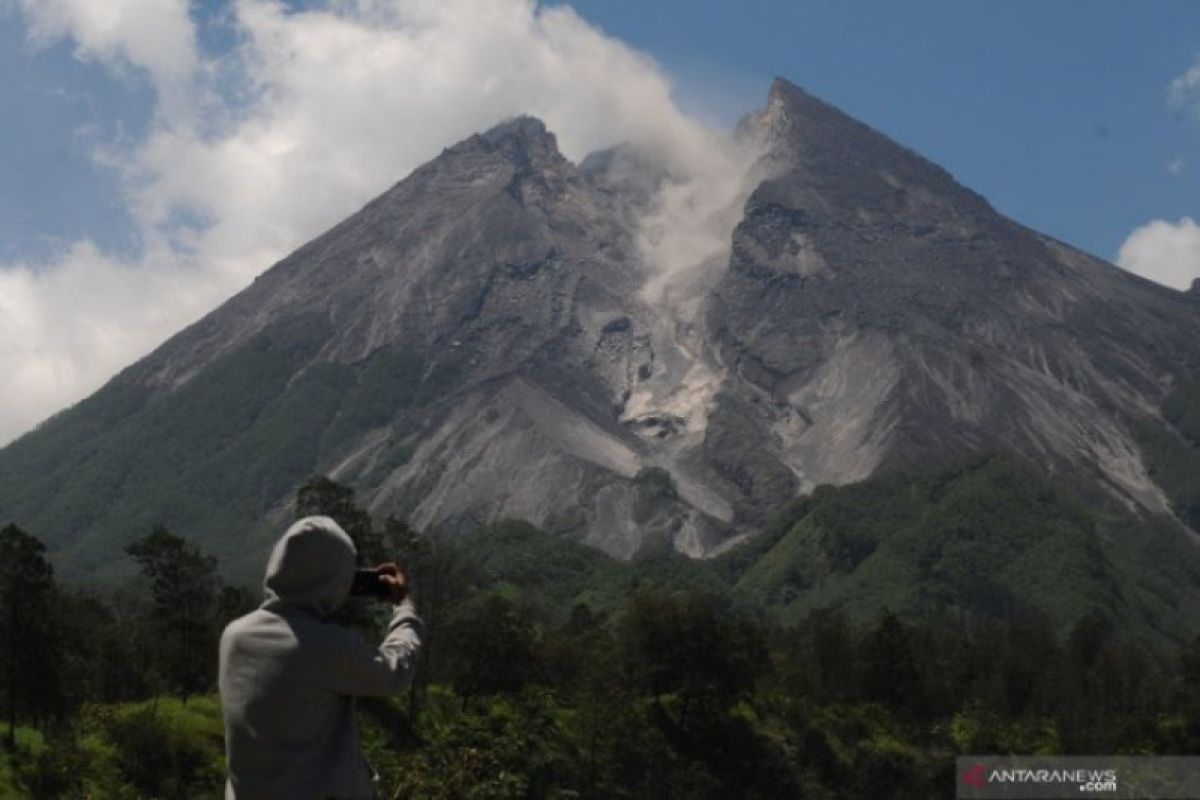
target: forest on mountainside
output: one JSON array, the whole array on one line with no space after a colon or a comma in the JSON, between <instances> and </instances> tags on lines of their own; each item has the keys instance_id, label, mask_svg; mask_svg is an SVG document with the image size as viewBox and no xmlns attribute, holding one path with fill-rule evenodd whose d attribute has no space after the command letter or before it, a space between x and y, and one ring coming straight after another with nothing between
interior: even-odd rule
<instances>
[{"instance_id":1,"label":"forest on mountainside","mask_svg":"<svg viewBox=\"0 0 1200 800\"><path fill-rule=\"evenodd\" d=\"M894 475L843 488L825 487L793 504L757 537L715 559L694 562L661 545L623 562L520 521L502 521L459 537L426 537L399 519L372 520L349 489L319 476L300 488L294 514L329 513L354 537L365 564L397 557L409 567L427 634L416 681L403 696L359 703L360 730L387 797L545 798L902 797L951 796L956 753L1186 754L1200 749L1200 643L1191 610L1200 570L1183 531L1169 521L1086 507L1014 456L991 455L924 476ZM216 641L223 624L258 604L257 591L223 585L217 562L183 537L160 527L134 536L126 551L142 574L138 583L87 592L57 582L45 548L32 533L9 524L0 531L0 704L4 712L0 797L211 797L224 780L222 727L215 689ZM385 609L355 599L340 615L375 640ZM1170 562L1168 572L1143 570L1144 559Z\"/></svg>"}]
</instances>

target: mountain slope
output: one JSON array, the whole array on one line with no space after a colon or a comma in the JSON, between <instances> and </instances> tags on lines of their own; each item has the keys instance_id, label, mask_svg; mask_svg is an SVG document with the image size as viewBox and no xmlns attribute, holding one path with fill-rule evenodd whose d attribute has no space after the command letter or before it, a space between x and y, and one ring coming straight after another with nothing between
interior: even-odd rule
<instances>
[{"instance_id":1,"label":"mountain slope","mask_svg":"<svg viewBox=\"0 0 1200 800\"><path fill-rule=\"evenodd\" d=\"M319 469L374 490L376 511L401 511L423 525L481 519L498 514L571 522L583 505L608 522L592 529L596 543L625 554L639 546L644 528L667 535L703 537L706 518L642 473L641 443L613 418L611 384L636 379L645 347L629 312L652 316L636 296L642 281L621 209L558 153L552 137L536 119L519 118L449 149L352 217L269 270L247 289L91 396L0 453L0 516L18 519L59 547L61 561L86 573L114 558L123 543L157 520L204 540L228 559L248 559L246 538L284 505L298 482Z\"/></svg>"},{"instance_id":2,"label":"mountain slope","mask_svg":"<svg viewBox=\"0 0 1200 800\"><path fill-rule=\"evenodd\" d=\"M989 453L937 470L878 477L847 487L824 487L786 508L753 542L713 559L696 561L654 548L622 562L520 523L502 521L469 537L466 552L485 580L519 591L523 601L563 621L577 603L587 604L594 614L614 611L633 587L717 592L787 624L797 624L817 609L835 609L856 623L871 623L886 609L907 619L1017 619L1043 615L1064 632L1086 615L1098 619L1159 649L1191 640L1200 630L1200 552L1179 527L1162 518L1148 519L1116 508L1090 509L1026 461L1010 454Z\"/></svg>"},{"instance_id":3,"label":"mountain slope","mask_svg":"<svg viewBox=\"0 0 1200 800\"><path fill-rule=\"evenodd\" d=\"M975 616L1010 618L1040 611L1064 627L1091 613L1123 630L1136 631L1157 644L1186 641L1197 634L1196 612L1200 610L1200 551L1179 527L1162 518L1140 518L1125 511L1089 509L1022 460L1009 455L990 454L938 472L889 476L835 491L825 486L791 514L794 522L762 549L762 555L737 572L737 591L795 621L816 608L840 608L857 619L868 619L884 607L910 618L962 612Z\"/></svg>"},{"instance_id":4,"label":"mountain slope","mask_svg":"<svg viewBox=\"0 0 1200 800\"><path fill-rule=\"evenodd\" d=\"M802 487L860 479L882 468L902 468L992 446L1013 448L1054 469L1092 471L1112 492L1155 511L1167 510L1168 500L1153 481L1133 428L1154 418L1173 384L1200 368L1200 317L1184 295L1150 283L1008 221L939 168L783 81L775 83L767 109L750 122L769 137L775 176L753 191L733 238L733 257L709 305L709 323L721 361L745 380L732 384L730 407L755 408L760 421L778 434L777 459L795 472Z\"/></svg>"},{"instance_id":5,"label":"mountain slope","mask_svg":"<svg viewBox=\"0 0 1200 800\"><path fill-rule=\"evenodd\" d=\"M207 544L231 571L253 574L299 483L317 471L353 485L377 515L399 514L436 531L462 530L495 517L518 517L624 558L650 542L665 542L690 555L711 554L754 532L797 493L993 449L1011 449L1075 482L1082 496L1190 518L1190 466L1200 467L1195 441L1163 406L1200 374L1200 319L1193 296L1160 288L1009 221L939 168L784 81L775 82L766 107L742 126L763 155L745 178L726 257L697 264L657 296L645 290L662 273L647 259L640 226L668 175L634 147L618 147L574 165L559 154L553 135L531 117L511 120L444 151L350 218L269 269L254 284L117 377L93 396L0 451L0 513L48 540L66 573L85 576L120 565L122 545L159 522Z\"/></svg>"}]
</instances>

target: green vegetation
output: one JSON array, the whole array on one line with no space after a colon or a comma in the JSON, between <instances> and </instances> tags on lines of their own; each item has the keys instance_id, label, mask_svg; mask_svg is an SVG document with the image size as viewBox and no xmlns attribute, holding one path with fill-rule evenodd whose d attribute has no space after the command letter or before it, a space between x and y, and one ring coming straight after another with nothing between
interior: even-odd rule
<instances>
[{"instance_id":1,"label":"green vegetation","mask_svg":"<svg viewBox=\"0 0 1200 800\"><path fill-rule=\"evenodd\" d=\"M384 350L380 350L367 359L359 369L357 380L344 398L337 418L324 434L325 441L334 444L344 441L355 433L388 424L392 421L398 408L405 408L413 404L422 381L424 366L419 359L407 354Z\"/></svg>"},{"instance_id":2,"label":"green vegetation","mask_svg":"<svg viewBox=\"0 0 1200 800\"><path fill-rule=\"evenodd\" d=\"M150 583L150 604L145 618L155 642L155 666L161 670L159 677L163 685L175 687L182 697L205 691L211 681L211 655L217 643L217 617L218 597L215 559L201 553L195 545L175 536L161 526L155 528L148 536L130 545L126 550L139 564Z\"/></svg>"},{"instance_id":3,"label":"green vegetation","mask_svg":"<svg viewBox=\"0 0 1200 800\"><path fill-rule=\"evenodd\" d=\"M1200 642L1196 611L1200 571L1193 545L1173 522L1084 507L1019 459L994 454L927 476L891 476L852 487L821 489L782 512L760 536L716 559L697 563L659 545L625 563L520 521L502 521L458 539L429 539L400 520L372 521L344 486L316 477L297 493L296 514L325 513L340 519L367 553L396 553L410 568L427 633L417 680L404 696L358 704L365 746L390 798L513 798L937 797L954 791L953 757L961 753L1192 753L1200 746ZM223 775L222 727L214 691L215 631L254 602L245 592L217 586L212 558L162 529L129 547L146 578L140 589L103 600L58 589L37 540L14 528L0 533L0 542L23 569L0 571L0 596L10 602L29 575L54 601L37 606L41 626L65 647L43 651L54 664L41 676L9 670L0 698L15 713L14 739L0 755L0 796L209 797L219 793ZM356 606L343 619L377 638L370 608ZM670 490L657 474L643 477L656 492Z\"/></svg>"},{"instance_id":4,"label":"green vegetation","mask_svg":"<svg viewBox=\"0 0 1200 800\"><path fill-rule=\"evenodd\" d=\"M1017 457L999 454L977 458L954 468L923 476L894 476L838 489L822 488L791 510L791 523L773 544L757 543L762 552L750 560L735 551L730 556L735 593L754 604L775 610L786 620L795 620L819 608L838 608L861 622L886 607L911 620L944 613L1008 619L1043 613L1061 630L1087 614L1100 614L1122 630L1158 646L1185 639L1200 630L1194 621L1200 610L1200 554L1181 528L1169 520L1142 517L1119 508L1091 510Z\"/></svg>"},{"instance_id":5,"label":"green vegetation","mask_svg":"<svg viewBox=\"0 0 1200 800\"><path fill-rule=\"evenodd\" d=\"M85 796L134 800L150 797L179 798L217 796L224 780L223 726L216 697L194 698L186 705L168 697L128 703L88 703L70 722L51 729L44 735L29 728L8 753L0 772L0 798L56 798Z\"/></svg>"},{"instance_id":6,"label":"green vegetation","mask_svg":"<svg viewBox=\"0 0 1200 800\"><path fill-rule=\"evenodd\" d=\"M1138 426L1137 431L1151 469L1152 476L1168 495L1178 516L1195 530L1200 530L1200 380L1190 379L1179 382L1164 401L1162 413L1166 426L1153 422L1143 422Z\"/></svg>"},{"instance_id":7,"label":"green vegetation","mask_svg":"<svg viewBox=\"0 0 1200 800\"><path fill-rule=\"evenodd\" d=\"M633 589L655 587L670 591L709 591L728 596L741 608L794 624L818 609L836 609L856 623L867 622L886 608L911 621L950 615L1002 619L1044 615L1060 632L1088 613L1102 616L1117 628L1157 648L1170 647L1200 632L1200 553L1181 528L1170 520L1143 517L1118 508L1092 510L1018 457L992 453L928 475L896 475L841 488L823 487L784 510L760 535L714 560L690 560L664 545L648 547L629 562L615 560L571 540L516 521L499 522L463 539L485 577L502 590L561 621L577 602L599 613L611 613Z\"/></svg>"},{"instance_id":8,"label":"green vegetation","mask_svg":"<svg viewBox=\"0 0 1200 800\"><path fill-rule=\"evenodd\" d=\"M10 747L15 746L18 712L37 717L43 710L29 701L33 698L53 694L58 684L59 643L49 630L53 615L53 571L44 558L45 549L41 542L13 525L9 525L0 530L0 623L0 640L3 644L3 654L0 658L0 678L6 700L7 742Z\"/></svg>"},{"instance_id":9,"label":"green vegetation","mask_svg":"<svg viewBox=\"0 0 1200 800\"><path fill-rule=\"evenodd\" d=\"M161 523L203 543L222 563L227 574L249 581L274 533L256 528L319 466L345 459L344 447L377 430L389 429L392 437L372 464L380 475L404 463L412 454L404 440L421 408L450 390L459 369L448 356L427 363L408 353L381 349L354 366L313 361L330 336L328 319L311 314L277 322L171 391L156 389L153 376L124 372L88 399L0 451L0 521L16 520L46 536L61 575L106 583L126 579L136 571L131 559L116 560L134 533Z\"/></svg>"}]
</instances>

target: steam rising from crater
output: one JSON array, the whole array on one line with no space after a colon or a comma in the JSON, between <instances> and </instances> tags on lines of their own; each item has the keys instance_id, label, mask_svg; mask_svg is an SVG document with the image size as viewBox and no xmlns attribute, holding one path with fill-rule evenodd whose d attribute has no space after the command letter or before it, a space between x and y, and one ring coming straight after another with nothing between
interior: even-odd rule
<instances>
[{"instance_id":1,"label":"steam rising from crater","mask_svg":"<svg viewBox=\"0 0 1200 800\"><path fill-rule=\"evenodd\" d=\"M523 0L327 0L296 10L273 0L240 0L221 15L190 15L188 0L132 0L106 5L70 0L17 0L34 46L66 41L83 63L119 82L139 81L153 91L149 125L133 134L121 118L101 119L93 132L96 163L121 177L123 190L113 201L137 231L140 253L108 254L89 241L64 242L60 256L41 263L20 258L0 268L0 369L10 380L0 400L0 444L98 387L118 370L243 287L272 263L343 218L448 145L520 113L540 116L572 160L622 141L646 151L669 175L637 231L649 274L645 296L660 303L685 294L727 246L750 151L726 140L677 107L669 78L649 57L593 27L568 7Z\"/></svg>"},{"instance_id":2,"label":"steam rising from crater","mask_svg":"<svg viewBox=\"0 0 1200 800\"><path fill-rule=\"evenodd\" d=\"M749 136L735 138L705 131L700 138L704 145L691 153L691 157L670 168L639 224L637 241L648 275L642 294L644 301L661 308L668 308L682 319L691 319L697 310L696 303L706 283L723 268L728 260L732 233L742 214L742 207L754 184L752 176L763 152L762 141Z\"/></svg>"}]
</instances>

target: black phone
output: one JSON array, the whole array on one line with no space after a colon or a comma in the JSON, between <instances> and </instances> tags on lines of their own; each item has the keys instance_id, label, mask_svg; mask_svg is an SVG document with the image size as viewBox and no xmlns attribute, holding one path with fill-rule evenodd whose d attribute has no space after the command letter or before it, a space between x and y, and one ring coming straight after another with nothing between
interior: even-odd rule
<instances>
[{"instance_id":1,"label":"black phone","mask_svg":"<svg viewBox=\"0 0 1200 800\"><path fill-rule=\"evenodd\" d=\"M351 589L351 595L386 600L392 600L391 587L383 581L381 575L374 569L357 569L355 573Z\"/></svg>"}]
</instances>

